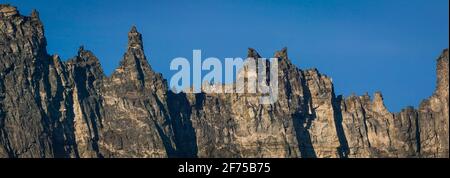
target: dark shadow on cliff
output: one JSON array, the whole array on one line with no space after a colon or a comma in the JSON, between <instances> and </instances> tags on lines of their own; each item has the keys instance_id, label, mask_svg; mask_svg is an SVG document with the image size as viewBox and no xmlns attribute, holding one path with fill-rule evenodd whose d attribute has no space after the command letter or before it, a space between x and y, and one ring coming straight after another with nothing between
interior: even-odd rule
<instances>
[{"instance_id":1,"label":"dark shadow on cliff","mask_svg":"<svg viewBox=\"0 0 450 178\"><path fill-rule=\"evenodd\" d=\"M168 91L168 102L169 112L171 119L172 128L174 131L176 148L176 152L175 157L190 158L196 158L198 151L195 128L193 128L192 123L190 118L192 110L191 111L191 106L189 102L185 93L180 93L176 94L171 91Z\"/></svg>"},{"instance_id":2,"label":"dark shadow on cliff","mask_svg":"<svg viewBox=\"0 0 450 178\"><path fill-rule=\"evenodd\" d=\"M163 143L163 145L167 154L167 155L169 158L176 157L176 151L172 144L171 143L170 138L165 134L163 129L161 127L157 122L158 121L152 120L153 124L157 130L158 134L160 137Z\"/></svg>"},{"instance_id":3,"label":"dark shadow on cliff","mask_svg":"<svg viewBox=\"0 0 450 178\"><path fill-rule=\"evenodd\" d=\"M314 108L308 108L312 103L311 98L311 94L308 88L305 80L301 80L301 83L303 87L303 101L301 102L302 106L301 108L302 110L292 115L294 127L296 134L298 145L300 152L302 158L317 158L315 150L311 140L311 136L309 132L312 122L316 118L316 114ZM288 87L288 91L290 91L290 86L288 82ZM309 114L308 111L312 111Z\"/></svg>"},{"instance_id":4,"label":"dark shadow on cliff","mask_svg":"<svg viewBox=\"0 0 450 178\"><path fill-rule=\"evenodd\" d=\"M415 122L416 123L415 126L416 131L415 135L416 143L416 152L420 157L421 155L421 142L422 144L420 136L421 135L420 131L420 127L419 123L420 121L418 113L416 113Z\"/></svg>"},{"instance_id":5,"label":"dark shadow on cliff","mask_svg":"<svg viewBox=\"0 0 450 178\"><path fill-rule=\"evenodd\" d=\"M309 127L311 126L312 120L315 118L311 115L307 115L299 113L292 115L292 117L295 131L299 149L300 149L300 153L302 158L316 158L317 156L315 152L315 150L312 144L311 137L309 131Z\"/></svg>"},{"instance_id":6,"label":"dark shadow on cliff","mask_svg":"<svg viewBox=\"0 0 450 178\"><path fill-rule=\"evenodd\" d=\"M159 136L162 142L168 158L170 158L177 157L176 146L174 142L174 137L173 129L170 124L172 122L170 118L166 113L168 112L164 104L159 100L158 96L154 93L153 93L151 98L154 98L154 100L159 108L160 108L162 113L164 113L163 118L163 120L158 120L158 118L150 118L151 122L152 121L153 125L157 130ZM151 105L150 101L146 100L144 102L144 106L148 112L150 109Z\"/></svg>"},{"instance_id":7,"label":"dark shadow on cliff","mask_svg":"<svg viewBox=\"0 0 450 178\"><path fill-rule=\"evenodd\" d=\"M334 116L335 117L334 120L336 128L337 135L339 140L340 146L338 149L338 153L341 158L347 158L350 151L349 150L348 142L347 141L343 127L342 122L343 120L341 106L342 98L343 100L342 95L340 95L334 99L336 100L331 104L333 104Z\"/></svg>"},{"instance_id":8,"label":"dark shadow on cliff","mask_svg":"<svg viewBox=\"0 0 450 178\"><path fill-rule=\"evenodd\" d=\"M37 91L43 90L46 94L46 96L50 96L52 99L48 102L44 106L42 101L46 98L42 98L39 92L34 93L34 100L39 109L39 113L42 119L41 121L43 130L48 138L41 137L39 142L43 143L47 141L46 139L51 142L51 148L49 148L52 152L53 156L59 158L64 158L69 156L64 147L64 141L62 125L58 123L58 119L61 117L61 113L59 111L60 106L63 99L63 87L61 86L61 82L58 77L56 81L56 90L54 95L52 95L51 87L50 68L55 65L45 51L41 51L36 58L38 62L36 64L35 73L36 74L32 75L33 79L32 85L35 89ZM42 156L42 152L45 152L45 150L41 150L41 158ZM39 81L42 81L42 85L40 85ZM44 108L47 108L47 112L46 112Z\"/></svg>"},{"instance_id":9,"label":"dark shadow on cliff","mask_svg":"<svg viewBox=\"0 0 450 178\"><path fill-rule=\"evenodd\" d=\"M96 153L96 156L100 158L103 157L100 151L98 143L99 137L99 127L101 128L102 125L101 120L101 110L98 102L100 99L96 92L95 93L96 88L93 83L98 79L92 76L92 70L89 70L92 66L79 67L77 66L74 73L74 81L77 88L78 102L80 102L82 112L84 120L90 136L94 136L89 141L90 149ZM77 102L76 100L72 102Z\"/></svg>"}]
</instances>

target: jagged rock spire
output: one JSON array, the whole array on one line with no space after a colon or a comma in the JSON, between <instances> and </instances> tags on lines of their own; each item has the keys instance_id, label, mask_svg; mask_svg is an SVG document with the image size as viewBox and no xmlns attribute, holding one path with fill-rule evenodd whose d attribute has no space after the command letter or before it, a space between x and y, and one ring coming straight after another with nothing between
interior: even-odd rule
<instances>
[{"instance_id":1,"label":"jagged rock spire","mask_svg":"<svg viewBox=\"0 0 450 178\"><path fill-rule=\"evenodd\" d=\"M256 59L261 58L261 57L256 50L252 48L248 48L248 53L247 57L249 58L253 58Z\"/></svg>"},{"instance_id":2,"label":"jagged rock spire","mask_svg":"<svg viewBox=\"0 0 450 178\"><path fill-rule=\"evenodd\" d=\"M89 54L92 52L85 50L85 49L83 45L81 45L78 50L77 56L77 60L78 59L82 61L86 60L85 57L87 56L93 56L93 54ZM88 58L90 57L86 57Z\"/></svg>"},{"instance_id":3,"label":"jagged rock spire","mask_svg":"<svg viewBox=\"0 0 450 178\"><path fill-rule=\"evenodd\" d=\"M444 50L437 60L437 68L436 72L437 78L437 87L435 93L439 95L446 96L446 98L448 98L449 88L449 63L449 51L448 49L444 49Z\"/></svg>"},{"instance_id":4,"label":"jagged rock spire","mask_svg":"<svg viewBox=\"0 0 450 178\"><path fill-rule=\"evenodd\" d=\"M103 75L103 72L100 66L100 63L98 59L92 51L85 49L86 48L82 45L81 45L78 50L77 54L73 59L69 60L70 62L68 63L70 63L83 66L87 64L90 65L94 66L97 68L94 70L98 71L99 75Z\"/></svg>"},{"instance_id":5,"label":"jagged rock spire","mask_svg":"<svg viewBox=\"0 0 450 178\"><path fill-rule=\"evenodd\" d=\"M31 18L34 19L35 19L39 20L39 12L35 9L33 9L31 13Z\"/></svg>"},{"instance_id":6,"label":"jagged rock spire","mask_svg":"<svg viewBox=\"0 0 450 178\"><path fill-rule=\"evenodd\" d=\"M128 82L132 82L137 83L140 87L145 85L146 78L151 78L154 73L145 56L143 47L142 36L137 30L136 26L132 26L128 34L128 45L127 50L124 55L123 59L121 60L119 68L116 69L111 78L120 78L121 84L127 83Z\"/></svg>"},{"instance_id":7,"label":"jagged rock spire","mask_svg":"<svg viewBox=\"0 0 450 178\"><path fill-rule=\"evenodd\" d=\"M128 48L143 48L142 36L137 30L136 26L133 25L129 33L128 34Z\"/></svg>"},{"instance_id":8,"label":"jagged rock spire","mask_svg":"<svg viewBox=\"0 0 450 178\"><path fill-rule=\"evenodd\" d=\"M84 46L82 45L81 45L78 50L78 55L80 55L84 50Z\"/></svg>"},{"instance_id":9,"label":"jagged rock spire","mask_svg":"<svg viewBox=\"0 0 450 178\"><path fill-rule=\"evenodd\" d=\"M388 113L388 111L386 107L385 106L383 96L381 92L379 91L378 91L374 93L373 104L373 110L378 111L380 113Z\"/></svg>"},{"instance_id":10,"label":"jagged rock spire","mask_svg":"<svg viewBox=\"0 0 450 178\"><path fill-rule=\"evenodd\" d=\"M278 50L275 54L275 58L279 58L286 59L288 58L287 51L287 47L282 48L279 52Z\"/></svg>"},{"instance_id":11,"label":"jagged rock spire","mask_svg":"<svg viewBox=\"0 0 450 178\"><path fill-rule=\"evenodd\" d=\"M280 61L280 65L278 66L284 66L288 68L291 68L293 65L289 58L288 57L287 47L285 47L280 50L275 52L274 57L278 59ZM317 71L316 71L317 73L319 72ZM285 67L280 67L283 68ZM316 70L318 69L313 69Z\"/></svg>"},{"instance_id":12,"label":"jagged rock spire","mask_svg":"<svg viewBox=\"0 0 450 178\"><path fill-rule=\"evenodd\" d=\"M144 52L143 45L142 36L137 30L136 26L133 25L131 29L128 34L128 47L126 52L122 61L123 67L128 67L135 68L138 66L144 65L145 67L149 67Z\"/></svg>"},{"instance_id":13,"label":"jagged rock spire","mask_svg":"<svg viewBox=\"0 0 450 178\"><path fill-rule=\"evenodd\" d=\"M379 91L378 91L374 93L374 103L380 102L378 103L383 103L383 97L381 92Z\"/></svg>"}]
</instances>

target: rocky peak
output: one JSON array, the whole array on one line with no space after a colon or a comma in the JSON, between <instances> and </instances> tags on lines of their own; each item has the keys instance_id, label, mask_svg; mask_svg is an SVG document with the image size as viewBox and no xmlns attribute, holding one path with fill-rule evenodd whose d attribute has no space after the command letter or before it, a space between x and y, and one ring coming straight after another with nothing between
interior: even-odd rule
<instances>
[{"instance_id":1,"label":"rocky peak","mask_svg":"<svg viewBox=\"0 0 450 178\"><path fill-rule=\"evenodd\" d=\"M142 70L147 70L151 69L147 62L144 52L143 47L142 36L137 30L135 26L133 26L128 34L128 45L126 53L124 54L124 58L122 59L120 67L116 71L116 73L122 73L128 71L135 71L137 70L142 72Z\"/></svg>"},{"instance_id":2,"label":"rocky peak","mask_svg":"<svg viewBox=\"0 0 450 178\"><path fill-rule=\"evenodd\" d=\"M285 72L289 71L291 72L298 69L296 66L294 66L288 57L287 47L285 47L280 50L276 52L275 53L274 57L277 58L278 58L279 62L280 69L282 69L284 73ZM316 70L315 68L314 70ZM317 70L316 72L318 72ZM285 71L286 70L288 71Z\"/></svg>"},{"instance_id":3,"label":"rocky peak","mask_svg":"<svg viewBox=\"0 0 450 178\"><path fill-rule=\"evenodd\" d=\"M359 96L361 103L365 108L370 108L370 107L372 103L371 98L368 92L366 92L361 96Z\"/></svg>"},{"instance_id":4,"label":"rocky peak","mask_svg":"<svg viewBox=\"0 0 450 178\"><path fill-rule=\"evenodd\" d=\"M79 47L78 51L77 55L78 53L78 56L81 56L83 52L85 52L84 46L83 45Z\"/></svg>"},{"instance_id":5,"label":"rocky peak","mask_svg":"<svg viewBox=\"0 0 450 178\"><path fill-rule=\"evenodd\" d=\"M0 5L0 17L7 17L14 16L18 14L19 14L19 11L18 13L17 8L8 4L5 5L1 4Z\"/></svg>"},{"instance_id":6,"label":"rocky peak","mask_svg":"<svg viewBox=\"0 0 450 178\"><path fill-rule=\"evenodd\" d=\"M281 50L276 52L274 56L275 58L288 59L287 51L287 47L282 48Z\"/></svg>"},{"instance_id":7,"label":"rocky peak","mask_svg":"<svg viewBox=\"0 0 450 178\"><path fill-rule=\"evenodd\" d=\"M250 58L256 59L261 58L261 57L256 50L252 48L248 48L248 52L247 57Z\"/></svg>"},{"instance_id":8,"label":"rocky peak","mask_svg":"<svg viewBox=\"0 0 450 178\"><path fill-rule=\"evenodd\" d=\"M137 30L136 26L132 26L132 27L129 33L128 34L128 49L133 48L131 49L135 49L137 48L142 49L143 47L142 36Z\"/></svg>"},{"instance_id":9,"label":"rocky peak","mask_svg":"<svg viewBox=\"0 0 450 178\"><path fill-rule=\"evenodd\" d=\"M97 83L100 83L105 76L103 70L97 57L89 50L85 50L83 46L80 46L77 56L67 61L66 64L68 71L73 79L73 82L77 84L81 88L86 88L82 85L88 84L87 88L90 88L94 85L98 88Z\"/></svg>"},{"instance_id":10,"label":"rocky peak","mask_svg":"<svg viewBox=\"0 0 450 178\"><path fill-rule=\"evenodd\" d=\"M143 87L148 88L152 88L156 90L155 86L160 89L164 89L164 86L158 86L161 85L165 85L163 79L161 75L154 72L148 62L144 52L143 45L142 36L137 30L135 26L133 26L128 34L128 43L127 50L124 55L121 61L119 66L112 75L112 79L114 83L122 85L126 83L131 84L127 86L134 86L143 89ZM160 83L158 84L152 85L155 83Z\"/></svg>"},{"instance_id":11,"label":"rocky peak","mask_svg":"<svg viewBox=\"0 0 450 178\"><path fill-rule=\"evenodd\" d=\"M68 63L80 66L91 65L98 67L99 67L99 70L101 70L100 65L100 63L97 57L89 50L85 50L84 46L80 46L78 52L76 57L75 55L75 58L69 61L68 62Z\"/></svg>"},{"instance_id":12,"label":"rocky peak","mask_svg":"<svg viewBox=\"0 0 450 178\"><path fill-rule=\"evenodd\" d=\"M21 16L16 8L12 6L8 5L0 5L0 30L2 33L0 36L0 54L15 55L19 54L23 57L36 59L44 57L47 55L46 48L46 41L42 24L38 18L36 19L31 17ZM36 18L36 12L35 15Z\"/></svg>"},{"instance_id":13,"label":"rocky peak","mask_svg":"<svg viewBox=\"0 0 450 178\"><path fill-rule=\"evenodd\" d=\"M445 96L445 94L448 98L449 88L449 50L447 49L445 49L442 53L437 60L437 85L436 92L437 94Z\"/></svg>"},{"instance_id":14,"label":"rocky peak","mask_svg":"<svg viewBox=\"0 0 450 178\"><path fill-rule=\"evenodd\" d=\"M139 73L141 80L143 80L144 74L147 73L147 74L152 73L152 71L150 65L149 65L144 52L143 45L142 37L141 33L138 32L136 26L132 26L128 34L128 43L127 50L122 61L121 62L120 69L122 69L126 71L134 71L138 73Z\"/></svg>"},{"instance_id":15,"label":"rocky peak","mask_svg":"<svg viewBox=\"0 0 450 178\"><path fill-rule=\"evenodd\" d=\"M78 51L77 54L77 58L84 60L82 61L87 61L91 59L91 58L95 58L94 54L90 51L89 50L85 50L84 46L80 46Z\"/></svg>"},{"instance_id":16,"label":"rocky peak","mask_svg":"<svg viewBox=\"0 0 450 178\"><path fill-rule=\"evenodd\" d=\"M374 93L374 97L373 102L374 105L384 105L383 97L381 92L378 91Z\"/></svg>"},{"instance_id":17,"label":"rocky peak","mask_svg":"<svg viewBox=\"0 0 450 178\"><path fill-rule=\"evenodd\" d=\"M374 97L373 99L372 106L373 110L381 113L387 113L388 111L385 106L383 97L381 92L378 91L374 93Z\"/></svg>"},{"instance_id":18,"label":"rocky peak","mask_svg":"<svg viewBox=\"0 0 450 178\"><path fill-rule=\"evenodd\" d=\"M35 9L33 9L31 13L31 18L34 19L39 19L39 12Z\"/></svg>"}]
</instances>

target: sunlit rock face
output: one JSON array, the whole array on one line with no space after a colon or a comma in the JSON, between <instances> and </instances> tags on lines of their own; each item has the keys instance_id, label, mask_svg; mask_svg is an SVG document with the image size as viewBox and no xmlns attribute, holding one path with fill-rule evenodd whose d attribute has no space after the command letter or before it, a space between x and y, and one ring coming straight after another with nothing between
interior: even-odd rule
<instances>
[{"instance_id":1,"label":"sunlit rock face","mask_svg":"<svg viewBox=\"0 0 450 178\"><path fill-rule=\"evenodd\" d=\"M437 58L437 86L435 92L420 104L418 109L408 107L397 113L392 113L385 107L381 92L370 95L344 97L335 94L332 79L315 69L302 70L291 64L286 47L272 55L278 63L278 100L272 104L260 104L258 95L210 93L175 93L169 90L165 79L150 66L144 52L142 36L134 26L130 30L124 56L118 68L109 77L104 74L99 61L92 52L81 47L76 56L64 62L56 55L47 54L43 25L36 10L29 16L22 16L16 8L8 5L0 5L0 157L84 157L88 158L105 157L252 157L301 158L386 157L449 157L448 145L449 135L448 125L449 119L448 49ZM253 72L244 66L238 77L247 82ZM255 49L248 48L249 61L261 57ZM262 61L265 68L270 68L270 63ZM235 87L244 87L250 83L244 83Z\"/></svg>"}]
</instances>

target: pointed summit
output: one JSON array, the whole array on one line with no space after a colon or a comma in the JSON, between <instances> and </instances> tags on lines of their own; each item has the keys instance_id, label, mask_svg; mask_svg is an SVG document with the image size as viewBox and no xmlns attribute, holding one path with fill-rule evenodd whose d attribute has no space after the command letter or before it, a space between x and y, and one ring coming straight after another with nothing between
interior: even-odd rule
<instances>
[{"instance_id":1,"label":"pointed summit","mask_svg":"<svg viewBox=\"0 0 450 178\"><path fill-rule=\"evenodd\" d=\"M256 50L252 48L248 48L248 53L247 57L249 58L253 58L256 59L261 58L261 57Z\"/></svg>"},{"instance_id":2,"label":"pointed summit","mask_svg":"<svg viewBox=\"0 0 450 178\"><path fill-rule=\"evenodd\" d=\"M275 54L275 58L279 58L286 59L288 58L287 51L287 47L282 48L279 52L278 50Z\"/></svg>"},{"instance_id":3,"label":"pointed summit","mask_svg":"<svg viewBox=\"0 0 450 178\"><path fill-rule=\"evenodd\" d=\"M31 18L34 19L35 19L39 20L39 12L35 9L33 9L31 13Z\"/></svg>"},{"instance_id":4,"label":"pointed summit","mask_svg":"<svg viewBox=\"0 0 450 178\"><path fill-rule=\"evenodd\" d=\"M373 110L378 111L380 113L384 113L388 114L389 113L384 103L384 100L381 92L379 91L378 91L374 93L374 96L372 104L373 104Z\"/></svg>"},{"instance_id":5,"label":"pointed summit","mask_svg":"<svg viewBox=\"0 0 450 178\"><path fill-rule=\"evenodd\" d=\"M78 50L78 55L80 55L84 50L84 45L81 45Z\"/></svg>"},{"instance_id":6,"label":"pointed summit","mask_svg":"<svg viewBox=\"0 0 450 178\"><path fill-rule=\"evenodd\" d=\"M378 91L374 93L374 97L373 102L375 104L383 104L384 106L384 100L381 92L379 91Z\"/></svg>"},{"instance_id":7,"label":"pointed summit","mask_svg":"<svg viewBox=\"0 0 450 178\"><path fill-rule=\"evenodd\" d=\"M143 48L142 37L142 36L137 30L136 26L133 25L129 33L128 34L128 48Z\"/></svg>"},{"instance_id":8,"label":"pointed summit","mask_svg":"<svg viewBox=\"0 0 450 178\"><path fill-rule=\"evenodd\" d=\"M99 68L100 64L100 63L98 59L94 54L92 51L85 49L86 48L82 45L81 45L78 50L77 55L71 60L72 62L77 64L78 65L86 65L86 64L98 66ZM97 69L100 70L102 69Z\"/></svg>"},{"instance_id":9,"label":"pointed summit","mask_svg":"<svg viewBox=\"0 0 450 178\"><path fill-rule=\"evenodd\" d=\"M292 63L288 56L287 47L285 47L280 50L275 52L274 57L275 58L277 58L280 63L280 65L278 65L282 68L288 68L286 69L293 68L297 68ZM318 69L314 69L315 72L318 73L320 73L316 70Z\"/></svg>"},{"instance_id":10,"label":"pointed summit","mask_svg":"<svg viewBox=\"0 0 450 178\"><path fill-rule=\"evenodd\" d=\"M112 75L112 79L115 80L121 84L128 83L132 83L132 86L137 86L135 87L142 88L146 84L145 80L150 77L154 75L153 71L145 56L143 47L142 36L137 30L136 26L132 26L128 34L128 45L127 50L124 55L121 61L119 66Z\"/></svg>"}]
</instances>

